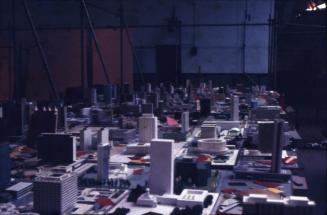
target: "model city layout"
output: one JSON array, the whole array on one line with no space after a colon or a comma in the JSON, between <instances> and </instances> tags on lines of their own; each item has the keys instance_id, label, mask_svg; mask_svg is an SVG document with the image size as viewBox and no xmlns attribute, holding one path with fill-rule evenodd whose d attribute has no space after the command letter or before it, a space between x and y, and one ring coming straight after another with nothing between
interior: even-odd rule
<instances>
[{"instance_id":1,"label":"model city layout","mask_svg":"<svg viewBox=\"0 0 327 215\"><path fill-rule=\"evenodd\" d=\"M202 83L196 87L187 79L185 86L177 87L162 84L154 89L149 83L136 93L129 93L127 86L119 93L117 86L111 85L91 89L86 101L80 102L54 101L7 103L1 104L0 113L2 141L0 145L0 214L131 214L135 215L150 214L195 214L311 214L316 203L303 196L295 195L297 190L306 185L300 178L292 174L292 170L298 168L297 150L292 149L292 143L298 138L287 120L287 114L279 103L279 93L272 91L267 91L264 86L242 87L213 87L212 82ZM8 123L11 119L18 123Z\"/></svg>"}]
</instances>

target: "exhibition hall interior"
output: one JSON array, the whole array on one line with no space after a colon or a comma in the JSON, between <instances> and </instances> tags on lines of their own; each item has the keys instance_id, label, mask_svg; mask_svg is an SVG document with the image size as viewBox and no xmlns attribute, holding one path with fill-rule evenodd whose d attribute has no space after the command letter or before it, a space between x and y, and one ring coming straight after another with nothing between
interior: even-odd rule
<instances>
[{"instance_id":1,"label":"exhibition hall interior","mask_svg":"<svg viewBox=\"0 0 327 215\"><path fill-rule=\"evenodd\" d=\"M326 0L0 0L0 215L87 215L92 214L129 215L326 215L327 113L326 27Z\"/></svg>"}]
</instances>

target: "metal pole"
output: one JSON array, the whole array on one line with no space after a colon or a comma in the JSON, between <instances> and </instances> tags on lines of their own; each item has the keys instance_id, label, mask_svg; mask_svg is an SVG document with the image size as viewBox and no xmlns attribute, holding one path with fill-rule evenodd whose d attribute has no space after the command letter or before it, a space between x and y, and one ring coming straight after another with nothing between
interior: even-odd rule
<instances>
[{"instance_id":1,"label":"metal pole","mask_svg":"<svg viewBox=\"0 0 327 215\"><path fill-rule=\"evenodd\" d=\"M16 74L14 88L14 99L17 101L21 101L21 100L23 96L23 73L22 75L23 69L23 48L21 42L17 48L16 57L17 58L16 63Z\"/></svg>"},{"instance_id":2,"label":"metal pole","mask_svg":"<svg viewBox=\"0 0 327 215\"><path fill-rule=\"evenodd\" d=\"M247 8L248 6L247 0L245 2L245 5L244 17L243 30L243 37L242 52L243 50L242 59L242 73L245 74L246 72L245 60L246 56L246 23L248 12Z\"/></svg>"},{"instance_id":3,"label":"metal pole","mask_svg":"<svg viewBox=\"0 0 327 215\"><path fill-rule=\"evenodd\" d=\"M145 83L145 82L142 71L141 72L140 66L136 53L135 48L132 41L130 36L128 27L126 23L125 22L125 18L124 21L124 27L125 31L130 47L131 47L133 56L136 63L136 68L138 72L141 76L141 80L144 85Z\"/></svg>"},{"instance_id":4,"label":"metal pole","mask_svg":"<svg viewBox=\"0 0 327 215\"><path fill-rule=\"evenodd\" d=\"M80 44L81 56L80 54L81 60L81 83L82 93L84 92L83 90L85 87L85 80L84 75L85 67L84 62L85 64L85 51L84 47L85 42L84 35L84 18L83 7L81 3L80 8L80 21L81 25L80 30Z\"/></svg>"},{"instance_id":5,"label":"metal pole","mask_svg":"<svg viewBox=\"0 0 327 215\"><path fill-rule=\"evenodd\" d=\"M56 99L58 99L58 95L57 90L54 84L54 82L52 78L50 70L47 59L45 53L45 52L41 44L41 42L38 33L34 24L33 18L32 18L30 10L27 3L27 0L23 0L24 8L26 14L30 25L32 29L35 41L37 45L39 51L44 68L45 71L51 88L53 95Z\"/></svg>"},{"instance_id":6,"label":"metal pole","mask_svg":"<svg viewBox=\"0 0 327 215\"><path fill-rule=\"evenodd\" d=\"M91 32L89 31L87 31L87 64L87 87L90 88L93 86L93 48Z\"/></svg>"},{"instance_id":7,"label":"metal pole","mask_svg":"<svg viewBox=\"0 0 327 215\"><path fill-rule=\"evenodd\" d=\"M8 92L7 97L9 101L12 97L12 91L11 93L12 85L12 77L11 77L13 72L12 63L11 61L8 69ZM12 56L12 47L11 47L9 48L8 49L8 56ZM13 61L13 59L10 60Z\"/></svg>"},{"instance_id":8,"label":"metal pole","mask_svg":"<svg viewBox=\"0 0 327 215\"><path fill-rule=\"evenodd\" d=\"M124 14L124 10L122 4L120 6L120 38L120 81L121 89L123 89L124 80L124 72L123 63L124 65L123 58L123 52L124 46L123 41L124 37L123 32ZM123 96L123 90L121 92L121 96Z\"/></svg>"},{"instance_id":9,"label":"metal pole","mask_svg":"<svg viewBox=\"0 0 327 215\"><path fill-rule=\"evenodd\" d=\"M178 29L179 33L178 36L179 36L178 40L179 44L179 48L178 59L179 69L178 67L179 71L178 70L179 74L179 77L178 82L179 80L178 84L181 85L182 85L182 79L183 73L182 75L183 70L182 65L182 28L180 27L181 23L181 22L180 20Z\"/></svg>"},{"instance_id":10,"label":"metal pole","mask_svg":"<svg viewBox=\"0 0 327 215\"><path fill-rule=\"evenodd\" d=\"M11 67L9 73L9 83L8 85L9 89L8 93L9 92L8 98L11 99L13 98L12 79L14 73L14 77L16 77L16 7L15 0L11 0L12 2L12 24L12 47L13 48L9 49L10 55L12 57L11 61Z\"/></svg>"},{"instance_id":11,"label":"metal pole","mask_svg":"<svg viewBox=\"0 0 327 215\"><path fill-rule=\"evenodd\" d=\"M247 23L248 11L248 0L246 0L245 3L244 19L243 26L243 42L242 49L243 53L242 58L242 64L243 70L242 72L246 79L247 78L251 83L252 84L256 84L256 82L247 74L246 73L246 40L246 26L250 25L252 24Z\"/></svg>"},{"instance_id":12,"label":"metal pole","mask_svg":"<svg viewBox=\"0 0 327 215\"><path fill-rule=\"evenodd\" d=\"M273 47L272 52L273 62L272 66L273 78L273 86L274 90L277 90L277 70L278 72L277 66L277 62L278 58L277 57L278 47L277 42L278 44L278 30L279 18L278 9L277 7L279 6L277 0L275 3L274 15L273 32Z\"/></svg>"},{"instance_id":13,"label":"metal pole","mask_svg":"<svg viewBox=\"0 0 327 215\"><path fill-rule=\"evenodd\" d=\"M83 6L84 10L88 23L89 27L91 31L91 35L93 39L94 40L98 55L99 55L100 60L103 70L107 83L111 84L110 83L110 79L109 76L107 72L106 66L104 62L103 55L96 37L95 31L90 17L88 10L85 3L85 0L81 0L82 8Z\"/></svg>"},{"instance_id":14,"label":"metal pole","mask_svg":"<svg viewBox=\"0 0 327 215\"><path fill-rule=\"evenodd\" d=\"M181 41L181 21L178 21L176 24L176 64L175 71L175 81L176 87L180 84L181 74Z\"/></svg>"},{"instance_id":15,"label":"metal pole","mask_svg":"<svg viewBox=\"0 0 327 215\"><path fill-rule=\"evenodd\" d=\"M267 84L269 83L270 88L274 89L273 88L274 83L273 82L273 69L272 71L273 63L273 42L273 19L275 18L273 13L275 9L276 9L274 4L275 2L276 1L272 0L270 2L270 6L269 21L269 27L268 50L268 74Z\"/></svg>"}]
</instances>

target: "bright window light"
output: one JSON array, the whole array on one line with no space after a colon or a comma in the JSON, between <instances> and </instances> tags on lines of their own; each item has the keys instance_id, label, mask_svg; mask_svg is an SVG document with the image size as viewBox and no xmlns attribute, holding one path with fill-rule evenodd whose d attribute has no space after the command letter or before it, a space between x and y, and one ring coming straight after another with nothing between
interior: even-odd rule
<instances>
[{"instance_id":1,"label":"bright window light","mask_svg":"<svg viewBox=\"0 0 327 215\"><path fill-rule=\"evenodd\" d=\"M323 3L317 6L317 8L321 10L324 9L326 9L326 3Z\"/></svg>"},{"instance_id":2,"label":"bright window light","mask_svg":"<svg viewBox=\"0 0 327 215\"><path fill-rule=\"evenodd\" d=\"M316 5L316 3L312 1L311 0L308 4L307 9L306 7L306 11L313 11L326 9L326 3L322 3L318 5Z\"/></svg>"}]
</instances>

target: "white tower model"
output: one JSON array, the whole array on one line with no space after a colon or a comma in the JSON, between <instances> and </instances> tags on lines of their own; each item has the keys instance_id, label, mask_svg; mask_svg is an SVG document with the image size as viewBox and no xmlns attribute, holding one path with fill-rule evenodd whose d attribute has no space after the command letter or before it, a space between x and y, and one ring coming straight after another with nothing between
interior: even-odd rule
<instances>
[{"instance_id":1,"label":"white tower model","mask_svg":"<svg viewBox=\"0 0 327 215\"><path fill-rule=\"evenodd\" d=\"M181 122L182 132L185 132L189 131L189 112L183 112L181 116Z\"/></svg>"},{"instance_id":2,"label":"white tower model","mask_svg":"<svg viewBox=\"0 0 327 215\"><path fill-rule=\"evenodd\" d=\"M99 182L103 183L107 181L108 180L109 170L109 163L110 147L109 143L101 143L103 144L99 144L97 148L97 161L98 167L97 178Z\"/></svg>"},{"instance_id":3,"label":"white tower model","mask_svg":"<svg viewBox=\"0 0 327 215\"><path fill-rule=\"evenodd\" d=\"M152 114L144 114L140 117L139 118L139 143L150 143L152 139L154 139L158 137L158 126L157 117L156 117Z\"/></svg>"},{"instance_id":4,"label":"white tower model","mask_svg":"<svg viewBox=\"0 0 327 215\"><path fill-rule=\"evenodd\" d=\"M146 91L147 93L151 93L152 91L151 83L147 83L146 86Z\"/></svg>"},{"instance_id":5,"label":"white tower model","mask_svg":"<svg viewBox=\"0 0 327 215\"><path fill-rule=\"evenodd\" d=\"M98 130L97 137L97 141L98 145L105 143L108 143L109 139L109 128L100 128L102 129Z\"/></svg>"},{"instance_id":6,"label":"white tower model","mask_svg":"<svg viewBox=\"0 0 327 215\"><path fill-rule=\"evenodd\" d=\"M235 95L232 98L231 114L231 117L232 121L239 121L239 97Z\"/></svg>"},{"instance_id":7,"label":"white tower model","mask_svg":"<svg viewBox=\"0 0 327 215\"><path fill-rule=\"evenodd\" d=\"M150 172L149 183L150 193L158 195L167 194L173 194L174 163L173 156L173 146L174 140L160 139L152 139L150 149L151 168Z\"/></svg>"},{"instance_id":8,"label":"white tower model","mask_svg":"<svg viewBox=\"0 0 327 215\"><path fill-rule=\"evenodd\" d=\"M92 143L92 133L91 129L87 128L85 128L80 131L80 148L82 151L86 151L91 147Z\"/></svg>"}]
</instances>

